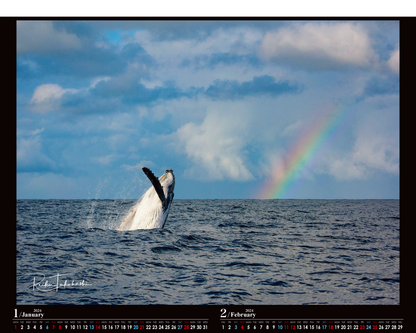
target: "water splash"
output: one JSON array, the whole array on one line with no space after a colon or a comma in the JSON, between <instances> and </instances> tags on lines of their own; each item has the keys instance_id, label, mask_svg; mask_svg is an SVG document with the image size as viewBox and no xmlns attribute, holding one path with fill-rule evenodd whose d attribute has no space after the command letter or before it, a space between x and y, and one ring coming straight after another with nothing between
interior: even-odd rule
<instances>
[{"instance_id":1,"label":"water splash","mask_svg":"<svg viewBox=\"0 0 416 333\"><path fill-rule=\"evenodd\" d=\"M89 205L87 218L85 220L86 228L95 228L115 230L122 222L125 219L132 208L136 207L137 203L136 201L139 193L143 193L143 189L145 188L146 182L137 175L132 179L130 178L121 183L119 179L116 181L108 177L100 181L93 191L89 191ZM114 193L117 186L118 191L112 196L115 200L108 198L109 193Z\"/></svg>"}]
</instances>

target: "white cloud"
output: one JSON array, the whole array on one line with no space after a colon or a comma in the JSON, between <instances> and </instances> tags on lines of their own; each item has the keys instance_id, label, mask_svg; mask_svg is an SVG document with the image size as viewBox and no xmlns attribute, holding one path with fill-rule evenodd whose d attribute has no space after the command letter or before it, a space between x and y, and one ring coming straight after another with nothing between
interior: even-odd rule
<instances>
[{"instance_id":1,"label":"white cloud","mask_svg":"<svg viewBox=\"0 0 416 333\"><path fill-rule=\"evenodd\" d=\"M379 95L366 99L361 102L356 104L347 112L351 112L345 118L335 134L334 140L331 140L331 145L320 163L321 171L329 174L340 180L352 180L356 179L365 180L369 179L375 175L387 174L399 176L399 139L398 96L389 94L387 95Z\"/></svg>"},{"instance_id":2,"label":"white cloud","mask_svg":"<svg viewBox=\"0 0 416 333\"><path fill-rule=\"evenodd\" d=\"M38 86L35 90L34 94L32 97L31 102L37 104L45 102L47 100L54 99L58 99L64 94L65 90L60 86L56 84L44 84L40 86Z\"/></svg>"},{"instance_id":3,"label":"white cloud","mask_svg":"<svg viewBox=\"0 0 416 333\"><path fill-rule=\"evenodd\" d=\"M103 165L107 165L110 164L118 158L119 158L119 155L117 154L110 154L108 155L96 158L97 162Z\"/></svg>"},{"instance_id":4,"label":"white cloud","mask_svg":"<svg viewBox=\"0 0 416 333\"><path fill-rule=\"evenodd\" d=\"M400 64L399 63L400 56L399 55L399 48L398 48L393 51L389 60L388 61L389 68L394 72L397 73L399 73Z\"/></svg>"},{"instance_id":5,"label":"white cloud","mask_svg":"<svg viewBox=\"0 0 416 333\"><path fill-rule=\"evenodd\" d=\"M152 161L144 160L132 166L128 165L123 165L121 166L127 170L132 171L138 171L142 169L144 167L150 167L154 166L154 163Z\"/></svg>"},{"instance_id":6,"label":"white cloud","mask_svg":"<svg viewBox=\"0 0 416 333\"><path fill-rule=\"evenodd\" d=\"M254 45L258 44L262 36L261 32L251 28L245 27L237 27L228 29L218 28L205 38L201 39L195 38L158 41L153 39L150 32L143 30L139 31L134 34L134 42L141 44L151 56L161 60L164 62L181 61L185 58L190 58L200 54L207 55L220 52L232 52L238 54L251 53Z\"/></svg>"},{"instance_id":7,"label":"white cloud","mask_svg":"<svg viewBox=\"0 0 416 333\"><path fill-rule=\"evenodd\" d=\"M93 79L89 88L87 89L91 89L96 87L95 86L100 82L103 81L105 82L110 80L112 78L107 76L101 76L103 77L99 76L101 77L97 77Z\"/></svg>"},{"instance_id":8,"label":"white cloud","mask_svg":"<svg viewBox=\"0 0 416 333\"><path fill-rule=\"evenodd\" d=\"M375 136L362 133L357 137L353 151L345 154L341 157L335 158L326 161L329 167L329 173L333 175L336 179L342 180L361 179L367 178L371 174L376 171L380 171L398 175L399 171L399 163L398 158L399 156L398 147L395 143L395 140L379 135Z\"/></svg>"},{"instance_id":9,"label":"white cloud","mask_svg":"<svg viewBox=\"0 0 416 333\"><path fill-rule=\"evenodd\" d=\"M216 110L211 109L200 126L191 122L181 127L171 136L177 145L178 151L186 154L188 158L194 165L185 171L185 175L191 178L196 178L202 180L218 180L229 179L243 181L255 179L246 166L246 160L244 154L244 148L247 143L247 138L244 134L247 132L248 120L242 112L237 116L230 111Z\"/></svg>"},{"instance_id":10,"label":"white cloud","mask_svg":"<svg viewBox=\"0 0 416 333\"><path fill-rule=\"evenodd\" d=\"M385 172L398 174L399 170L399 150L397 142L397 138L391 138L382 135L372 136L367 136L365 132L364 134L358 136L353 157L355 161L366 165L371 168L377 169Z\"/></svg>"},{"instance_id":11,"label":"white cloud","mask_svg":"<svg viewBox=\"0 0 416 333\"><path fill-rule=\"evenodd\" d=\"M285 63L295 65L301 68L312 69L329 69L338 68L341 66L350 66L369 67L376 58L376 56L371 45L371 41L365 30L358 24L346 22L336 23L314 23L296 24L289 27L282 28L275 32L269 32L265 35L261 45L261 53L265 58L278 63Z\"/></svg>"},{"instance_id":12,"label":"white cloud","mask_svg":"<svg viewBox=\"0 0 416 333\"><path fill-rule=\"evenodd\" d=\"M45 128L32 130L20 129L18 127L17 134L19 136L34 136L41 133L45 130Z\"/></svg>"},{"instance_id":13,"label":"white cloud","mask_svg":"<svg viewBox=\"0 0 416 333\"><path fill-rule=\"evenodd\" d=\"M32 136L26 138L22 137L19 137L17 145L17 168L18 172L25 172L29 170L45 170L54 168L55 164L51 159L42 152L42 146L41 139L39 134L44 130L42 129L40 130L36 130L32 132Z\"/></svg>"},{"instance_id":14,"label":"white cloud","mask_svg":"<svg viewBox=\"0 0 416 333\"><path fill-rule=\"evenodd\" d=\"M31 53L29 52L40 53L47 53L60 50L77 49L81 48L81 40L74 34L68 33L65 29L57 30L55 28L52 21L17 21L17 50L18 54Z\"/></svg>"},{"instance_id":15,"label":"white cloud","mask_svg":"<svg viewBox=\"0 0 416 333\"><path fill-rule=\"evenodd\" d=\"M66 93L74 93L78 91L75 89L64 89L60 86L56 84L45 84L38 86L35 90L30 102L32 104L34 112L42 113L46 113L55 110L61 106L61 100L62 96Z\"/></svg>"},{"instance_id":16,"label":"white cloud","mask_svg":"<svg viewBox=\"0 0 416 333\"><path fill-rule=\"evenodd\" d=\"M31 132L30 134L33 135L39 134L43 132L44 130L44 128L40 129L37 129Z\"/></svg>"},{"instance_id":17,"label":"white cloud","mask_svg":"<svg viewBox=\"0 0 416 333\"><path fill-rule=\"evenodd\" d=\"M339 180L343 180L362 179L367 176L369 171L364 164L355 162L353 158L353 154L351 154L341 159L334 159L330 162L329 167L329 173Z\"/></svg>"},{"instance_id":18,"label":"white cloud","mask_svg":"<svg viewBox=\"0 0 416 333\"><path fill-rule=\"evenodd\" d=\"M284 137L290 137L294 135L297 135L300 129L305 126L305 121L306 120L302 119L297 121L296 122L289 125L282 131L281 136Z\"/></svg>"},{"instance_id":19,"label":"white cloud","mask_svg":"<svg viewBox=\"0 0 416 333\"><path fill-rule=\"evenodd\" d=\"M24 65L28 66L31 70L35 72L38 68L38 66L35 61L27 59L23 59L22 58L21 63Z\"/></svg>"}]
</instances>

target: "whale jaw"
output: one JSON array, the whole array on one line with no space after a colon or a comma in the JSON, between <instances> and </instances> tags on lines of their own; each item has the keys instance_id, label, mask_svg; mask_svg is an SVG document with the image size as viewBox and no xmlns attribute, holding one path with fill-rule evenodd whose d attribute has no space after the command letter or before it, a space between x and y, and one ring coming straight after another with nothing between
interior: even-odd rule
<instances>
[{"instance_id":1,"label":"whale jaw","mask_svg":"<svg viewBox=\"0 0 416 333\"><path fill-rule=\"evenodd\" d=\"M166 170L165 174L158 179L154 175L149 169L144 167L143 171L152 183L152 185L138 201L136 205L127 216L117 230L126 230L147 229L162 228L165 226L169 211L174 195L175 178L172 170Z\"/></svg>"}]
</instances>

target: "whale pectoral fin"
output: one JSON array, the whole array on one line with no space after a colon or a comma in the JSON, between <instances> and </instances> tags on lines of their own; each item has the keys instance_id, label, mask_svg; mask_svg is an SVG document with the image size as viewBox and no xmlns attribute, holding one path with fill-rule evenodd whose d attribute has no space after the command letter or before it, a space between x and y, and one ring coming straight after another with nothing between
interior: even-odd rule
<instances>
[{"instance_id":1,"label":"whale pectoral fin","mask_svg":"<svg viewBox=\"0 0 416 333\"><path fill-rule=\"evenodd\" d=\"M151 182L163 205L165 204L165 198L163 189L160 183L158 178L154 175L152 171L146 167L143 167L142 169L145 174Z\"/></svg>"}]
</instances>

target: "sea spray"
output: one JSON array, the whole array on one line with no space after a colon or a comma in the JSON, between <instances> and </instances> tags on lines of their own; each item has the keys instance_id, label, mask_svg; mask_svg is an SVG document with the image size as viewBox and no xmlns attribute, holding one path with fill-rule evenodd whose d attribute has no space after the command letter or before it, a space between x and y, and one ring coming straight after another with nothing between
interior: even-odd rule
<instances>
[{"instance_id":1,"label":"sea spray","mask_svg":"<svg viewBox=\"0 0 416 333\"><path fill-rule=\"evenodd\" d=\"M87 228L92 228L115 229L118 227L128 214L137 204L137 197L148 187L148 182L137 174L133 178L126 177L122 180L108 177L100 181L94 190L89 192L89 204L88 215L85 221ZM115 200L109 200L109 193L116 193L111 195ZM102 211L104 206L106 211ZM105 200L109 201L104 204ZM118 189L117 193L114 189Z\"/></svg>"}]
</instances>

